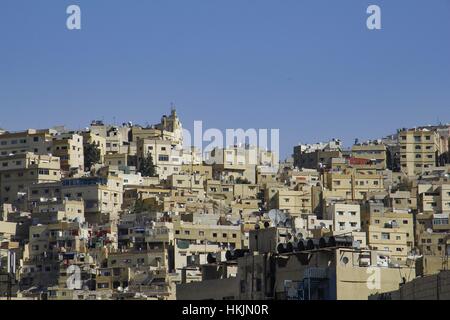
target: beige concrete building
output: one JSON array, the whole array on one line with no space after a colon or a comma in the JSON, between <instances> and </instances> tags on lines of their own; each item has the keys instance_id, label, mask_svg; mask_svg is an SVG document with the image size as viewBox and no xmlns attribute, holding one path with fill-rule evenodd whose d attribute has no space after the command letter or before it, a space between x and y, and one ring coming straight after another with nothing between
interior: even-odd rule
<instances>
[{"instance_id":1,"label":"beige concrete building","mask_svg":"<svg viewBox=\"0 0 450 320\"><path fill-rule=\"evenodd\" d=\"M51 129L42 130L28 129L27 131L15 132L6 132L0 135L0 156L4 156L28 153L28 152L40 155L49 155L52 151L52 145L53 137L56 133L56 131Z\"/></svg>"},{"instance_id":2,"label":"beige concrete building","mask_svg":"<svg viewBox=\"0 0 450 320\"><path fill-rule=\"evenodd\" d=\"M348 233L361 230L361 225L360 204L334 203L327 208L327 214L326 219L333 221L333 229L337 234L342 233Z\"/></svg>"},{"instance_id":3,"label":"beige concrete building","mask_svg":"<svg viewBox=\"0 0 450 320\"><path fill-rule=\"evenodd\" d=\"M62 180L61 196L69 200L83 200L85 205L85 220L91 223L96 222L98 223L117 219L122 209L123 199L123 180L117 177L110 176L106 178L97 177L89 178L68 179Z\"/></svg>"},{"instance_id":4,"label":"beige concrete building","mask_svg":"<svg viewBox=\"0 0 450 320\"><path fill-rule=\"evenodd\" d=\"M179 146L183 145L183 131L182 124L179 118L175 109L172 109L170 115L163 115L159 124L144 128L137 126L133 126L131 132L132 137L132 141L139 142L137 141L145 139L152 140L161 140L170 141L172 146L179 145Z\"/></svg>"},{"instance_id":5,"label":"beige concrete building","mask_svg":"<svg viewBox=\"0 0 450 320\"><path fill-rule=\"evenodd\" d=\"M213 169L211 165L199 164L192 164L194 165L188 164L183 164L181 170L181 172L187 174L192 175L192 174L204 176L205 180L212 180L213 176Z\"/></svg>"},{"instance_id":6,"label":"beige concrete building","mask_svg":"<svg viewBox=\"0 0 450 320\"><path fill-rule=\"evenodd\" d=\"M40 202L35 205L36 206L30 208L32 212L32 218L37 220L42 224L48 224L55 223L61 221L73 221L76 219L80 222L84 222L84 201L80 200L64 200L61 202L56 201Z\"/></svg>"},{"instance_id":7,"label":"beige concrete building","mask_svg":"<svg viewBox=\"0 0 450 320\"><path fill-rule=\"evenodd\" d=\"M374 250L384 251L388 255L394 260L403 263L407 263L407 258L415 244L413 214L406 212L393 212L384 208L382 203L368 203L364 208L362 215L362 228L367 234L367 242L370 248Z\"/></svg>"},{"instance_id":8,"label":"beige concrete building","mask_svg":"<svg viewBox=\"0 0 450 320\"><path fill-rule=\"evenodd\" d=\"M412 281L401 286L398 290L381 294L374 295L370 297L370 300L399 300L412 301L421 300L425 301L450 300L450 271L446 270L437 274L423 277L417 278Z\"/></svg>"},{"instance_id":9,"label":"beige concrete building","mask_svg":"<svg viewBox=\"0 0 450 320\"><path fill-rule=\"evenodd\" d=\"M354 170L349 172L333 173L326 174L327 188L326 196L333 197L339 197L348 200L362 200L367 198L370 193L384 191L384 179L383 175L375 173L369 174L356 173Z\"/></svg>"},{"instance_id":10,"label":"beige concrete building","mask_svg":"<svg viewBox=\"0 0 450 320\"><path fill-rule=\"evenodd\" d=\"M401 170L409 177L420 175L427 169L436 165L440 155L439 136L436 132L425 130L406 130L399 133L400 157Z\"/></svg>"},{"instance_id":11,"label":"beige concrete building","mask_svg":"<svg viewBox=\"0 0 450 320\"><path fill-rule=\"evenodd\" d=\"M60 182L39 184L31 186L28 198L29 208L37 207L49 201L61 203L65 200L76 201L83 201L84 207L85 219L90 223L98 223L113 220L117 218L122 209L123 199L123 183L122 179L110 175L108 178L98 177L91 177L64 179Z\"/></svg>"},{"instance_id":12,"label":"beige concrete building","mask_svg":"<svg viewBox=\"0 0 450 320\"><path fill-rule=\"evenodd\" d=\"M106 138L99 135L97 135L90 131L86 132L82 132L81 134L83 138L83 143L86 144L94 144L99 149L100 153L100 163L104 163L104 158L106 154Z\"/></svg>"},{"instance_id":13,"label":"beige concrete building","mask_svg":"<svg viewBox=\"0 0 450 320\"><path fill-rule=\"evenodd\" d=\"M174 222L174 236L176 240L190 241L196 243L204 245L210 243L227 245L237 249L241 249L243 244L241 226L209 225L201 225L189 223L185 223L180 221L181 222Z\"/></svg>"},{"instance_id":14,"label":"beige concrete building","mask_svg":"<svg viewBox=\"0 0 450 320\"><path fill-rule=\"evenodd\" d=\"M426 213L450 213L450 183L446 182L438 182L429 184L427 183L418 185L418 208L419 212Z\"/></svg>"},{"instance_id":15,"label":"beige concrete building","mask_svg":"<svg viewBox=\"0 0 450 320\"><path fill-rule=\"evenodd\" d=\"M52 150L53 155L59 157L61 161L61 170L68 172L72 171L79 172L84 172L84 155L83 140L83 136L73 133L66 133L62 134L55 135L53 139Z\"/></svg>"},{"instance_id":16,"label":"beige concrete building","mask_svg":"<svg viewBox=\"0 0 450 320\"><path fill-rule=\"evenodd\" d=\"M172 142L168 140L161 140L139 139L137 143L138 148L137 155L138 170L141 160L148 156L148 154L152 154L153 163L156 167L156 171L158 175L161 180L166 180L170 175L177 174L181 173L182 163L182 150L176 148L172 146Z\"/></svg>"},{"instance_id":17,"label":"beige concrete building","mask_svg":"<svg viewBox=\"0 0 450 320\"><path fill-rule=\"evenodd\" d=\"M368 300L369 296L379 293L383 293L398 289L400 285L415 278L415 269L407 266L393 267L385 264L386 258L382 253L369 250L356 250L352 248L339 248L332 250L320 250L307 255L300 254L292 254L280 256L252 254L227 263L237 263L238 270L236 276L229 276L225 273L217 272L215 277L202 277L204 281L177 285L177 300L204 300L208 299L221 300L283 300L287 299L294 300ZM215 268L220 270L225 268L219 265ZM221 290L213 290L219 286Z\"/></svg>"},{"instance_id":18,"label":"beige concrete building","mask_svg":"<svg viewBox=\"0 0 450 320\"><path fill-rule=\"evenodd\" d=\"M294 216L299 215L302 213L312 213L312 199L310 190L303 190L299 191L291 190L278 190L277 194L275 195L273 205L270 206L271 209L278 209L283 211L289 213Z\"/></svg>"},{"instance_id":19,"label":"beige concrete building","mask_svg":"<svg viewBox=\"0 0 450 320\"><path fill-rule=\"evenodd\" d=\"M0 159L0 203L12 203L20 205L20 199L28 194L28 188L34 184L57 181L61 180L60 159L56 157L45 155L37 155L30 153L25 153L12 156L2 157Z\"/></svg>"},{"instance_id":20,"label":"beige concrete building","mask_svg":"<svg viewBox=\"0 0 450 320\"><path fill-rule=\"evenodd\" d=\"M374 167L379 170L385 170L387 167L387 150L386 146L380 143L376 142L370 142L366 143L353 145L352 150L352 156L356 158L364 159L369 160Z\"/></svg>"}]
</instances>

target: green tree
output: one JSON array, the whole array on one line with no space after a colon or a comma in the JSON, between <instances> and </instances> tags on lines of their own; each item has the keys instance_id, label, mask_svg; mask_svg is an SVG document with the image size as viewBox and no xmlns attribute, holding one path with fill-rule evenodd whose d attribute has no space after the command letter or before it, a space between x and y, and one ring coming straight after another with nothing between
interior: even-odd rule
<instances>
[{"instance_id":1,"label":"green tree","mask_svg":"<svg viewBox=\"0 0 450 320\"><path fill-rule=\"evenodd\" d=\"M236 184L251 184L251 182L246 178L238 177L235 181Z\"/></svg>"},{"instance_id":2,"label":"green tree","mask_svg":"<svg viewBox=\"0 0 450 320\"><path fill-rule=\"evenodd\" d=\"M143 177L155 177L156 175L156 168L153 162L153 159L151 153L148 153L147 157L141 159L139 168L141 169L139 171Z\"/></svg>"},{"instance_id":3,"label":"green tree","mask_svg":"<svg viewBox=\"0 0 450 320\"><path fill-rule=\"evenodd\" d=\"M96 144L92 143L90 144L85 144L84 147L84 162L85 170L89 170L93 165L99 163L101 158L101 154L100 150Z\"/></svg>"}]
</instances>

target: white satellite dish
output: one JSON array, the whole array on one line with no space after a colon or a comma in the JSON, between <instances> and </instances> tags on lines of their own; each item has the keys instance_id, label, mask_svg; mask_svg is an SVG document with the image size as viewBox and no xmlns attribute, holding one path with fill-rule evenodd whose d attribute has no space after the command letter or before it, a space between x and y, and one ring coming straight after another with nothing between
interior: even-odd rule
<instances>
[{"instance_id":1,"label":"white satellite dish","mask_svg":"<svg viewBox=\"0 0 450 320\"><path fill-rule=\"evenodd\" d=\"M277 226L280 224L284 224L286 222L287 218L286 214L281 211L277 209L273 209L269 211L268 215L270 220Z\"/></svg>"}]
</instances>

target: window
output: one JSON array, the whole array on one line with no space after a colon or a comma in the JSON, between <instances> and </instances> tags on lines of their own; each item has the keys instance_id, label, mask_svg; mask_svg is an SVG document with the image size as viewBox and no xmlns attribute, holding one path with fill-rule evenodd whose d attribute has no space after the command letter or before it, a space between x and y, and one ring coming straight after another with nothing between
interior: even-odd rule
<instances>
[{"instance_id":1,"label":"window","mask_svg":"<svg viewBox=\"0 0 450 320\"><path fill-rule=\"evenodd\" d=\"M390 240L390 234L388 233L381 233L381 238L384 240Z\"/></svg>"},{"instance_id":2,"label":"window","mask_svg":"<svg viewBox=\"0 0 450 320\"><path fill-rule=\"evenodd\" d=\"M109 283L98 283L97 288L100 289L108 289L109 287Z\"/></svg>"},{"instance_id":3,"label":"window","mask_svg":"<svg viewBox=\"0 0 450 320\"><path fill-rule=\"evenodd\" d=\"M167 155L159 155L158 159L160 160L158 161L169 161L169 156Z\"/></svg>"}]
</instances>

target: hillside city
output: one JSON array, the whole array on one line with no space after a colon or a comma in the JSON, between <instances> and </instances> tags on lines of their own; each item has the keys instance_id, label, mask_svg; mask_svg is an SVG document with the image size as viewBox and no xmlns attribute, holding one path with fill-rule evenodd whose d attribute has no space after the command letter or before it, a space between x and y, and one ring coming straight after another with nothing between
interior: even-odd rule
<instances>
[{"instance_id":1,"label":"hillside city","mask_svg":"<svg viewBox=\"0 0 450 320\"><path fill-rule=\"evenodd\" d=\"M450 124L400 129L376 140L355 142L349 149L337 138L322 142L292 146L292 156L282 160L276 152L248 144L227 145L204 154L195 147L184 148L182 122L173 107L169 115L164 115L158 124L143 126L130 123L115 126L94 120L86 130L72 131L62 127L14 132L0 130L0 299L47 300L355 300L450 299L449 255L450 251Z\"/></svg>"}]
</instances>

